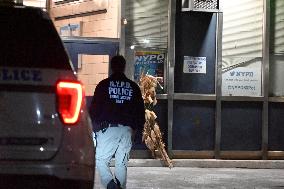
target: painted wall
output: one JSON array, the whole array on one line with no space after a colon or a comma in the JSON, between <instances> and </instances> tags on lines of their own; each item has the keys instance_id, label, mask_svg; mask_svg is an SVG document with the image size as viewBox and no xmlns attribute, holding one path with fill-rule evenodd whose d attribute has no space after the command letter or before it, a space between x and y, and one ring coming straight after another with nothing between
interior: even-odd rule
<instances>
[{"instance_id":1,"label":"painted wall","mask_svg":"<svg viewBox=\"0 0 284 189\"><path fill-rule=\"evenodd\" d=\"M74 25L80 25L79 31L74 31L72 35L87 37L96 37L119 38L119 29L118 25L120 5L120 0L85 0L73 1L68 3L57 2L53 0L50 0L50 8L49 12L59 33L61 28L69 24Z\"/></svg>"},{"instance_id":2,"label":"painted wall","mask_svg":"<svg viewBox=\"0 0 284 189\"><path fill-rule=\"evenodd\" d=\"M114 38L119 38L119 29L118 22L119 20L120 0L73 0L68 2L63 0L63 1L54 0L50 2L50 14L59 33L63 36L99 37ZM85 85L86 96L92 96L97 84L103 79L108 77L109 71L109 55L93 55L83 54L78 56L78 79ZM69 23L73 27L73 31L70 31L70 27L68 28Z\"/></svg>"},{"instance_id":3,"label":"painted wall","mask_svg":"<svg viewBox=\"0 0 284 189\"><path fill-rule=\"evenodd\" d=\"M23 0L23 4L26 6L40 7L41 8L45 10L46 8L46 0Z\"/></svg>"},{"instance_id":4,"label":"painted wall","mask_svg":"<svg viewBox=\"0 0 284 189\"><path fill-rule=\"evenodd\" d=\"M78 79L82 82L84 83L86 96L92 96L97 85L100 81L108 77L109 66L108 61L109 63L109 56L107 55L91 55L81 54L83 55L79 55L79 65L77 75L78 73Z\"/></svg>"}]
</instances>

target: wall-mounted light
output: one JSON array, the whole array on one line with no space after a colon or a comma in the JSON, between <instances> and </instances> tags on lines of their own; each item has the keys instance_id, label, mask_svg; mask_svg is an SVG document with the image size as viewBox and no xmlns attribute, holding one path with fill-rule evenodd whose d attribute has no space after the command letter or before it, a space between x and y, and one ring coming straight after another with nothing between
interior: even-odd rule
<instances>
[{"instance_id":1,"label":"wall-mounted light","mask_svg":"<svg viewBox=\"0 0 284 189\"><path fill-rule=\"evenodd\" d=\"M135 48L135 45L131 45L130 48L132 50L136 49Z\"/></svg>"},{"instance_id":2,"label":"wall-mounted light","mask_svg":"<svg viewBox=\"0 0 284 189\"><path fill-rule=\"evenodd\" d=\"M143 43L148 44L150 43L150 40L145 38L144 40L143 38Z\"/></svg>"},{"instance_id":3,"label":"wall-mounted light","mask_svg":"<svg viewBox=\"0 0 284 189\"><path fill-rule=\"evenodd\" d=\"M126 18L122 18L122 24L125 25L128 23L127 19Z\"/></svg>"}]
</instances>

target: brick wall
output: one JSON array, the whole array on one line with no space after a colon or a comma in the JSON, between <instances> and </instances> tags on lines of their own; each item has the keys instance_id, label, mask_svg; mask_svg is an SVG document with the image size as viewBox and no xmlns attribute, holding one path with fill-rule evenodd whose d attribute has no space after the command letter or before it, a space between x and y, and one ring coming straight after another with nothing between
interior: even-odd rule
<instances>
[{"instance_id":1,"label":"brick wall","mask_svg":"<svg viewBox=\"0 0 284 189\"><path fill-rule=\"evenodd\" d=\"M82 54L84 55L79 55L79 59L81 63L81 67L79 68L78 69L78 79L84 84L85 88L86 96L92 96L94 92L95 88L100 81L108 77L109 63L108 65L109 60L109 56L107 55L88 55Z\"/></svg>"},{"instance_id":2,"label":"brick wall","mask_svg":"<svg viewBox=\"0 0 284 189\"><path fill-rule=\"evenodd\" d=\"M55 5L55 3L50 0L50 8L49 12L59 33L60 33L60 28L69 25L67 24L76 25L80 25L80 31L76 31L72 32L72 35L86 37L97 37L118 38L119 36L118 28L119 10L120 0L83 0L67 3ZM108 77L109 57L108 55L87 55L79 55L79 62L81 66L78 69L78 79L85 85L86 96L92 96L97 85L101 80ZM86 16L87 15L83 14L88 12L96 12L95 14ZM71 32L62 32L62 34L67 35Z\"/></svg>"},{"instance_id":3,"label":"brick wall","mask_svg":"<svg viewBox=\"0 0 284 189\"><path fill-rule=\"evenodd\" d=\"M60 27L66 26L69 24L78 24L82 26L80 29L81 31L76 33L75 35L80 35L84 37L96 37L119 38L118 33L119 34L118 30L119 8L120 0L84 0L61 4L57 5L51 0L50 14L59 33L60 31ZM82 14L89 12L89 13L94 11L98 11L92 15L85 16ZM107 10L105 12L101 10ZM69 18L75 16L75 18Z\"/></svg>"}]
</instances>

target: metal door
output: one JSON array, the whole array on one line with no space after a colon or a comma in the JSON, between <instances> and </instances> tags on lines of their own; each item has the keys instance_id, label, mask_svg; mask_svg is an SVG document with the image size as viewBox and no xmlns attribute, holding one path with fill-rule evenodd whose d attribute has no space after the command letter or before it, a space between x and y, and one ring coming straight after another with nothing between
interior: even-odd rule
<instances>
[{"instance_id":1,"label":"metal door","mask_svg":"<svg viewBox=\"0 0 284 189\"><path fill-rule=\"evenodd\" d=\"M73 37L63 37L62 39L65 47L67 51L78 76L78 79L82 81L85 86L86 92L87 106L90 103L93 93L98 82L105 78L109 76L109 65L110 59L118 53L119 45L119 39L103 38L95 38Z\"/></svg>"}]
</instances>

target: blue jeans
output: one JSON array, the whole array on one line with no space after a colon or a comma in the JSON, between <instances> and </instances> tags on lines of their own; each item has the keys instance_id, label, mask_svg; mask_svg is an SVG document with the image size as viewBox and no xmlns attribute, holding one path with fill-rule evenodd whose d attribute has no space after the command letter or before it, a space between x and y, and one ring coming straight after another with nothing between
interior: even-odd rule
<instances>
[{"instance_id":1,"label":"blue jeans","mask_svg":"<svg viewBox=\"0 0 284 189\"><path fill-rule=\"evenodd\" d=\"M102 131L96 132L96 164L98 171L100 175L102 184L106 187L109 182L116 177L120 183L122 188L126 188L127 166L129 158L129 154L132 146L131 136L132 134L132 130L129 126L117 125L117 127L108 127L103 133ZM109 166L113 155L115 156L115 171L113 176Z\"/></svg>"}]
</instances>

